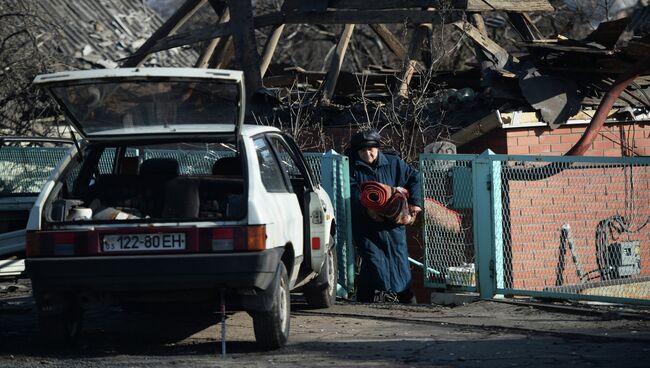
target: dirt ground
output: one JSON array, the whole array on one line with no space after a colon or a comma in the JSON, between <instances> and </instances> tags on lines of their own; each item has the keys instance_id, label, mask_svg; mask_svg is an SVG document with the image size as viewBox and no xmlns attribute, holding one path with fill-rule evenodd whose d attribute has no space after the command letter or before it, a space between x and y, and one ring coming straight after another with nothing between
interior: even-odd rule
<instances>
[{"instance_id":1,"label":"dirt ground","mask_svg":"<svg viewBox=\"0 0 650 368\"><path fill-rule=\"evenodd\" d=\"M83 336L76 346L62 349L49 348L37 338L36 316L28 282L23 280L18 283L0 283L0 367L317 367L560 367L569 366L592 367L648 367L650 359L650 309L605 305L577 305L506 300L500 301L479 301L453 307L434 305L359 304L343 301L326 310L308 310L298 295L292 303L291 336L286 348L269 352L261 351L255 346L251 318L245 313L232 314L226 321L227 355L221 356L219 315L208 311L177 309L144 312L125 311L118 307L97 307L86 314Z\"/></svg>"}]
</instances>

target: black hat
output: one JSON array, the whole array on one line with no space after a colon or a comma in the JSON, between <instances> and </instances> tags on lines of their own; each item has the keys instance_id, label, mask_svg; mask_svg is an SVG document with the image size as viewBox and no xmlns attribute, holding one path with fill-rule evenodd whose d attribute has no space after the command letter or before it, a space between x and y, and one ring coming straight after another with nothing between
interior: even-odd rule
<instances>
[{"instance_id":1,"label":"black hat","mask_svg":"<svg viewBox=\"0 0 650 368\"><path fill-rule=\"evenodd\" d=\"M381 147L380 140L381 138L378 132L374 130L364 130L356 133L352 136L350 142L350 146L352 150L356 151L363 148L374 147Z\"/></svg>"}]
</instances>

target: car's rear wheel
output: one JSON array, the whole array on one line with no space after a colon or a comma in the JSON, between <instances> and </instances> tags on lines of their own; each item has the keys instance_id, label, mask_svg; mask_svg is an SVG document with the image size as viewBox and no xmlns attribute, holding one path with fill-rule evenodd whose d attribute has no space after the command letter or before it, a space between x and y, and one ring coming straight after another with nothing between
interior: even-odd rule
<instances>
[{"instance_id":1,"label":"car's rear wheel","mask_svg":"<svg viewBox=\"0 0 650 368\"><path fill-rule=\"evenodd\" d=\"M280 264L280 279L276 290L274 290L273 304L270 310L252 313L254 329L257 344L264 349L277 349L285 345L289 337L290 321L290 293L287 272L284 264Z\"/></svg>"},{"instance_id":2,"label":"car's rear wheel","mask_svg":"<svg viewBox=\"0 0 650 368\"><path fill-rule=\"evenodd\" d=\"M38 305L38 314L39 330L42 338L48 343L54 345L73 345L78 339L82 330L83 314L83 310L78 303L69 302L57 307L57 312L50 312L48 311L52 306L45 304Z\"/></svg>"},{"instance_id":3,"label":"car's rear wheel","mask_svg":"<svg viewBox=\"0 0 650 368\"><path fill-rule=\"evenodd\" d=\"M310 307L319 309L332 307L336 299L338 275L337 255L335 247L331 246L327 253L327 257L322 267L321 272L311 283L305 286L304 293L307 303Z\"/></svg>"}]
</instances>

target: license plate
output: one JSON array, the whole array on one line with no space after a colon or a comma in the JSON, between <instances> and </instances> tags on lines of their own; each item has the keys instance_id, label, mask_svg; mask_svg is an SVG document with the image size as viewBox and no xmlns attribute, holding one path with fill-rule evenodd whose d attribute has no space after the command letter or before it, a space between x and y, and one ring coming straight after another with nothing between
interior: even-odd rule
<instances>
[{"instance_id":1,"label":"license plate","mask_svg":"<svg viewBox=\"0 0 650 368\"><path fill-rule=\"evenodd\" d=\"M134 234L112 235L104 235L102 243L104 252L142 251L161 251L182 250L186 249L186 238L184 233L162 233L158 234Z\"/></svg>"}]
</instances>

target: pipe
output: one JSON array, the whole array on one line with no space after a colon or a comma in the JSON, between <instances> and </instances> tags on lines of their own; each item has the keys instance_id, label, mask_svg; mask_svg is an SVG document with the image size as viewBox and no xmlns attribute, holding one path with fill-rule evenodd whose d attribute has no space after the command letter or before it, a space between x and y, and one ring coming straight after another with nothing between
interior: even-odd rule
<instances>
[{"instance_id":1,"label":"pipe","mask_svg":"<svg viewBox=\"0 0 650 368\"><path fill-rule=\"evenodd\" d=\"M409 262L424 270L425 270L425 268L424 264L412 258L408 257ZM427 271L437 276L441 275L442 274L438 271L429 267L427 267L426 270Z\"/></svg>"},{"instance_id":2,"label":"pipe","mask_svg":"<svg viewBox=\"0 0 650 368\"><path fill-rule=\"evenodd\" d=\"M616 100L625 89L643 72L650 69L650 57L646 57L634 65L630 70L623 74L615 81L613 86L606 94L599 105L595 114L579 141L564 155L566 156L582 156L591 146L597 136Z\"/></svg>"}]
</instances>

